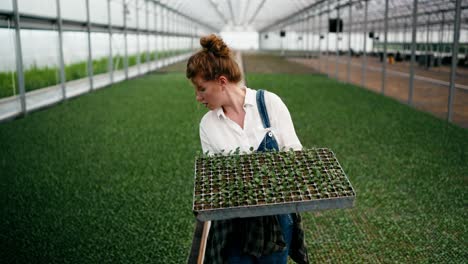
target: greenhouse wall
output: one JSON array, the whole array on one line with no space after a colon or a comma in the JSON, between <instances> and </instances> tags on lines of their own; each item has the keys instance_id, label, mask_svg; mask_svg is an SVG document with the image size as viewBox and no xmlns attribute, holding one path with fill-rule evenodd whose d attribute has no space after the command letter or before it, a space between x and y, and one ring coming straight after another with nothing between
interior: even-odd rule
<instances>
[{"instance_id":1,"label":"greenhouse wall","mask_svg":"<svg viewBox=\"0 0 468 264\"><path fill-rule=\"evenodd\" d=\"M193 40L216 29L204 23L189 17L164 4L153 1L78 0L49 0L40 2L29 0L15 0L0 2L0 37L5 44L0 52L2 59L0 63L0 120L26 114L27 112L119 81L134 77L185 58L193 51Z\"/></svg>"}]
</instances>

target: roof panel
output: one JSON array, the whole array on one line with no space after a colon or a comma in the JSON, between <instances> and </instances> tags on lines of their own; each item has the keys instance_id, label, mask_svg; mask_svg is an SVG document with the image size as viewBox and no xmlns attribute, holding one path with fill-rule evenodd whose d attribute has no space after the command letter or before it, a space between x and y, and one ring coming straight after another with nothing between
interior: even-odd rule
<instances>
[{"instance_id":1,"label":"roof panel","mask_svg":"<svg viewBox=\"0 0 468 264\"><path fill-rule=\"evenodd\" d=\"M366 0L238 0L161 0L160 2L177 9L182 13L213 26L221 31L226 30L249 30L260 31L265 28L276 29L290 25L295 24L306 16L314 16L322 12L322 26L326 26L326 21L328 6L330 6L330 17L335 18L339 9L339 16L347 22L348 16L348 9L351 2L353 15L353 30L361 30L364 18L364 5ZM418 24L424 24L429 21L431 25L446 23L453 23L455 0L418 0ZM412 16L413 0L389 0L389 8L388 15L390 28L400 28L410 23ZM368 0L368 19L374 27L383 26L385 0ZM462 12L462 29L467 23L466 12ZM468 0L462 0L462 10L468 9Z\"/></svg>"}]
</instances>

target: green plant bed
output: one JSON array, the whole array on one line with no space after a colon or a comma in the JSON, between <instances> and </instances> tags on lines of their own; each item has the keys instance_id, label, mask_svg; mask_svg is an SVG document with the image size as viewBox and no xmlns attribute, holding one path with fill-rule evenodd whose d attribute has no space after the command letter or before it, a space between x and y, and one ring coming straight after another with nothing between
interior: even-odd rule
<instances>
[{"instance_id":1,"label":"green plant bed","mask_svg":"<svg viewBox=\"0 0 468 264\"><path fill-rule=\"evenodd\" d=\"M329 209L352 207L354 201L355 193L351 185L333 152L325 148L307 149L299 151L264 152L240 155L238 151L231 155L202 156L196 159L195 166L195 177L193 211L200 221L227 219L237 217L249 217L307 211L315 211Z\"/></svg>"},{"instance_id":2,"label":"green plant bed","mask_svg":"<svg viewBox=\"0 0 468 264\"><path fill-rule=\"evenodd\" d=\"M192 240L195 218L192 212L194 153L201 148L197 125L207 110L194 101L193 90L183 73L152 74L115 84L108 89L101 89L58 105L0 125L0 260L4 263L98 263L102 262L157 263L185 263ZM247 74L249 87L270 89L281 97L289 109L299 138L304 146L326 146L332 149L347 174L359 198L352 210L332 210L301 214L311 263L465 263L468 252L466 248L466 201L468 166L468 131L379 95L354 86L346 85L317 75Z\"/></svg>"}]
</instances>

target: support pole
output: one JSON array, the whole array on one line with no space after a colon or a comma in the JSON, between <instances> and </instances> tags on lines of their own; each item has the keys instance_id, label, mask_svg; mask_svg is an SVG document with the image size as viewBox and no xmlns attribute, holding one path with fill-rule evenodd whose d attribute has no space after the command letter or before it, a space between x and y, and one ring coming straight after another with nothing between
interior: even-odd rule
<instances>
[{"instance_id":1,"label":"support pole","mask_svg":"<svg viewBox=\"0 0 468 264\"><path fill-rule=\"evenodd\" d=\"M86 5L87 25L88 45L88 75L89 79L90 91L94 90L93 79L93 60L91 42L91 30L90 15L90 11L89 0L86 0Z\"/></svg>"},{"instance_id":2,"label":"support pole","mask_svg":"<svg viewBox=\"0 0 468 264\"><path fill-rule=\"evenodd\" d=\"M316 46L315 42L316 42L315 38L316 34L316 27L315 22L316 16L314 15L313 14L310 18L309 22L310 34L310 45L309 58L311 58L312 59L316 51Z\"/></svg>"},{"instance_id":3,"label":"support pole","mask_svg":"<svg viewBox=\"0 0 468 264\"><path fill-rule=\"evenodd\" d=\"M319 34L318 41L319 41L318 46L318 52L319 68L319 72L322 72L322 67L321 52L322 54L321 47L322 40L321 36L322 28L321 21L322 21L321 14L322 16L321 12L318 16L318 34Z\"/></svg>"},{"instance_id":4,"label":"support pole","mask_svg":"<svg viewBox=\"0 0 468 264\"><path fill-rule=\"evenodd\" d=\"M349 0L349 9L348 16L349 14L348 26L349 30L348 31L348 56L347 71L347 75L346 82L349 83L350 83L350 77L351 59L351 40L352 22L352 2L353 1Z\"/></svg>"},{"instance_id":5,"label":"support pole","mask_svg":"<svg viewBox=\"0 0 468 264\"><path fill-rule=\"evenodd\" d=\"M326 55L327 53L326 62L327 66L326 71L327 76L330 77L329 74L329 35L330 35L329 31L330 17L330 13L331 1L326 1L328 2L327 19L328 26L326 30L327 34L327 38L326 49L327 50Z\"/></svg>"},{"instance_id":6,"label":"support pole","mask_svg":"<svg viewBox=\"0 0 468 264\"><path fill-rule=\"evenodd\" d=\"M60 0L56 0L57 9L58 29L59 39L58 37L59 43L59 63L60 65L59 70L60 80L62 95L62 100L66 100L66 82L65 67L63 49L63 35L62 22L61 13Z\"/></svg>"},{"instance_id":7,"label":"support pole","mask_svg":"<svg viewBox=\"0 0 468 264\"><path fill-rule=\"evenodd\" d=\"M136 25L136 29L137 49L137 67L138 75L142 74L141 73L141 67L140 69L141 64L141 60L140 41L140 35L139 16L139 9L138 4L139 6L139 0L136 0L135 3L135 9Z\"/></svg>"},{"instance_id":8,"label":"support pole","mask_svg":"<svg viewBox=\"0 0 468 264\"><path fill-rule=\"evenodd\" d=\"M316 52L316 29L317 27L315 23L316 17L316 15L313 15L310 20L309 22L311 41L311 45L310 49L309 58L313 58L313 56Z\"/></svg>"},{"instance_id":9,"label":"support pole","mask_svg":"<svg viewBox=\"0 0 468 264\"><path fill-rule=\"evenodd\" d=\"M386 77L387 57L387 45L388 39L387 41L388 33L388 10L389 0L385 0L385 8L384 27L384 48L382 66L382 79L381 92L384 96L385 93L386 81Z\"/></svg>"},{"instance_id":10,"label":"support pole","mask_svg":"<svg viewBox=\"0 0 468 264\"><path fill-rule=\"evenodd\" d=\"M340 22L339 24L340 18L340 6L339 8L340 1L338 0L337 5L338 5L336 11L337 9L337 18L336 25L335 30L336 28L335 38L336 36L335 43L335 49L336 47L335 54L335 77L338 81L339 79L339 40Z\"/></svg>"},{"instance_id":11,"label":"support pole","mask_svg":"<svg viewBox=\"0 0 468 264\"><path fill-rule=\"evenodd\" d=\"M15 38L16 64L17 78L20 96L21 112L24 116L27 114L25 94L24 72L23 63L22 47L21 43L20 28L20 21L17 0L13 0L14 21L15 23Z\"/></svg>"},{"instance_id":12,"label":"support pole","mask_svg":"<svg viewBox=\"0 0 468 264\"><path fill-rule=\"evenodd\" d=\"M108 22L109 44L109 51L108 70L110 79L110 83L113 84L114 82L114 74L113 57L112 42L113 34L112 29L111 10L111 0L107 0L107 4Z\"/></svg>"},{"instance_id":13,"label":"support pole","mask_svg":"<svg viewBox=\"0 0 468 264\"><path fill-rule=\"evenodd\" d=\"M406 47L405 49L406 41L407 29L408 25L406 21L406 17L405 19L403 32L403 36L402 41L403 42L402 47L403 49L402 50L403 56L406 56Z\"/></svg>"},{"instance_id":14,"label":"support pole","mask_svg":"<svg viewBox=\"0 0 468 264\"><path fill-rule=\"evenodd\" d=\"M439 65L441 65L441 61L443 56L442 51L444 50L442 49L443 43L444 33L445 27L444 29L445 19L445 12L442 12L442 21L440 25L440 30L438 39L437 52L437 60L439 63Z\"/></svg>"},{"instance_id":15,"label":"support pole","mask_svg":"<svg viewBox=\"0 0 468 264\"><path fill-rule=\"evenodd\" d=\"M158 26L158 21L160 14L158 11L160 8L160 6L155 4L153 1L154 9L154 24L155 32L156 32L160 31L158 30L159 24ZM157 69L157 63L159 58L158 55L158 35L159 34L155 33L155 51L154 59L155 65L155 69Z\"/></svg>"},{"instance_id":16,"label":"support pole","mask_svg":"<svg viewBox=\"0 0 468 264\"><path fill-rule=\"evenodd\" d=\"M309 50L310 42L308 29L308 25L309 19L307 14L305 14L305 17L303 22L304 26L304 38L303 38L305 43L304 44L304 50L305 58L308 58L308 54Z\"/></svg>"},{"instance_id":17,"label":"support pole","mask_svg":"<svg viewBox=\"0 0 468 264\"><path fill-rule=\"evenodd\" d=\"M166 66L167 56L167 44L167 29L167 10L163 8L162 11L162 29L163 33L162 38L163 54L163 58L164 58L161 65L162 65L162 67Z\"/></svg>"},{"instance_id":18,"label":"support pole","mask_svg":"<svg viewBox=\"0 0 468 264\"><path fill-rule=\"evenodd\" d=\"M429 61L430 49L429 45L430 39L430 33L429 26L430 14L427 15L426 26L426 38L425 53L427 53L423 55L425 55L425 67L427 70L430 66L430 59Z\"/></svg>"},{"instance_id":19,"label":"support pole","mask_svg":"<svg viewBox=\"0 0 468 264\"><path fill-rule=\"evenodd\" d=\"M363 53L362 73L362 80L361 80L363 88L364 87L366 87L366 83L367 63L367 41L368 35L367 29L368 9L368 1L366 0L365 3L364 25Z\"/></svg>"},{"instance_id":20,"label":"support pole","mask_svg":"<svg viewBox=\"0 0 468 264\"><path fill-rule=\"evenodd\" d=\"M122 0L124 9L123 7L124 31L124 67L125 79L128 80L128 41L127 22L127 17L128 7L126 3L126 0Z\"/></svg>"},{"instance_id":21,"label":"support pole","mask_svg":"<svg viewBox=\"0 0 468 264\"><path fill-rule=\"evenodd\" d=\"M418 5L418 0L413 0L412 24L412 33L411 54L410 71L409 90L408 99L408 103L409 105L413 105L413 101L414 81L414 74L416 42L417 19Z\"/></svg>"},{"instance_id":22,"label":"support pole","mask_svg":"<svg viewBox=\"0 0 468 264\"><path fill-rule=\"evenodd\" d=\"M147 70L148 72L151 71L150 54L150 36L149 31L150 33L149 24L149 15L148 2L149 1L145 0L145 5L146 19L145 24L146 22L146 35L145 33L146 39L146 58L145 62L147 65Z\"/></svg>"},{"instance_id":23,"label":"support pole","mask_svg":"<svg viewBox=\"0 0 468 264\"><path fill-rule=\"evenodd\" d=\"M458 62L458 51L459 47L460 29L461 4L461 0L456 0L455 19L454 30L452 50L452 62L451 67L450 86L448 104L448 121L451 122L453 113L453 103L455 95L456 89L455 84L457 64Z\"/></svg>"}]
</instances>

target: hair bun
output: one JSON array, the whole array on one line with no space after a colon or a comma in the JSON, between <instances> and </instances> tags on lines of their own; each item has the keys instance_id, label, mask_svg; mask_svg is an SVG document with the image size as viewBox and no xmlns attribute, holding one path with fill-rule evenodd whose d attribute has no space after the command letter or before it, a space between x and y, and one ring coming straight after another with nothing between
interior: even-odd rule
<instances>
[{"instance_id":1,"label":"hair bun","mask_svg":"<svg viewBox=\"0 0 468 264\"><path fill-rule=\"evenodd\" d=\"M216 34L211 34L211 35L204 37L200 38L200 43L201 45L205 51L213 53L213 55L220 57L229 57L230 51L228 47L221 38L215 35Z\"/></svg>"}]
</instances>

